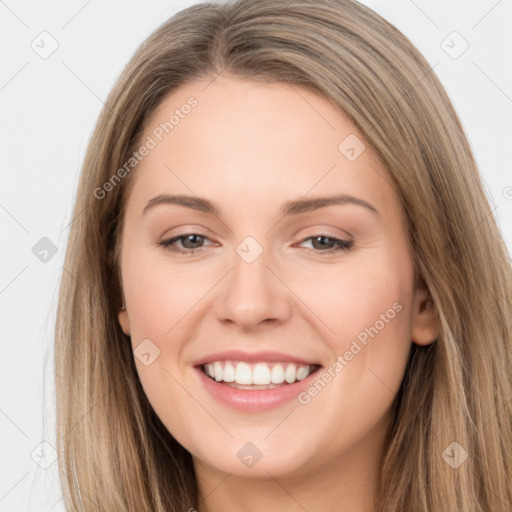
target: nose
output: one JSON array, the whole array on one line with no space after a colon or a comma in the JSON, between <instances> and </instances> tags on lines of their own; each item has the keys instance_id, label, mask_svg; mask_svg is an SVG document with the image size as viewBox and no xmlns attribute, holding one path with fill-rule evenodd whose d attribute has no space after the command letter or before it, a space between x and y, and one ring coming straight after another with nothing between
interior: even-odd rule
<instances>
[{"instance_id":1,"label":"nose","mask_svg":"<svg viewBox=\"0 0 512 512\"><path fill-rule=\"evenodd\" d=\"M250 330L256 328L261 324L279 325L287 321L291 315L293 294L287 286L265 251L250 263L236 253L233 262L233 267L223 281L222 286L214 304L214 312L219 321L226 323L233 323L245 330Z\"/></svg>"}]
</instances>

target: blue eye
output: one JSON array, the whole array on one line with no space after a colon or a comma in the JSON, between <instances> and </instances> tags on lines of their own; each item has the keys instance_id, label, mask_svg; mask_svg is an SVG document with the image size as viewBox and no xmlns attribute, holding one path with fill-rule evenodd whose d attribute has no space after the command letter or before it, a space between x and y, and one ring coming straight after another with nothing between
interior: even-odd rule
<instances>
[{"instance_id":1,"label":"blue eye","mask_svg":"<svg viewBox=\"0 0 512 512\"><path fill-rule=\"evenodd\" d=\"M181 235L161 241L157 245L163 247L170 252L179 254L194 255L204 250L205 246L195 246L200 242L209 239L205 236L198 233L190 233ZM343 240L335 237L331 237L324 235L317 235L304 239L301 244L312 239L313 249L306 251L309 253L315 253L320 255L343 251L348 251L352 249L353 244L353 240ZM179 248L175 243L179 241L184 248ZM334 246L325 248L325 245ZM194 247L186 247L191 244ZM316 248L320 245L319 249Z\"/></svg>"}]
</instances>

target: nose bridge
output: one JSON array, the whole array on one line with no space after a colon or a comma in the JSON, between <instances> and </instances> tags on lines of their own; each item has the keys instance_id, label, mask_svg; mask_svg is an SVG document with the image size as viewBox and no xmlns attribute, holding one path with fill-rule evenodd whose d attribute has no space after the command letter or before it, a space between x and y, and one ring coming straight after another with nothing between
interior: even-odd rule
<instances>
[{"instance_id":1,"label":"nose bridge","mask_svg":"<svg viewBox=\"0 0 512 512\"><path fill-rule=\"evenodd\" d=\"M268 288L273 286L269 279L272 275L268 267L272 265L272 256L268 248L259 243L253 236L247 236L235 249L236 254L233 259L233 269L231 279L231 286L241 287L245 292L254 293L269 293Z\"/></svg>"},{"instance_id":2,"label":"nose bridge","mask_svg":"<svg viewBox=\"0 0 512 512\"><path fill-rule=\"evenodd\" d=\"M290 297L287 289L275 275L276 271L273 267L272 253L252 236L247 236L236 246L233 258L233 267L226 279L223 292L217 299L216 312L219 319L230 320L246 327L271 319L282 321L290 314Z\"/></svg>"}]
</instances>

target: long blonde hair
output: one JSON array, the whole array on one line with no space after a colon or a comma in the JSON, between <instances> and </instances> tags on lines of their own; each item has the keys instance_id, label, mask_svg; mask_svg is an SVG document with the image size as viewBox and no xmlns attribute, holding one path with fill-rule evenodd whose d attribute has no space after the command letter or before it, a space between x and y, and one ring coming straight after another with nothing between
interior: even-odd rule
<instances>
[{"instance_id":1,"label":"long blonde hair","mask_svg":"<svg viewBox=\"0 0 512 512\"><path fill-rule=\"evenodd\" d=\"M372 146L388 172L405 211L408 237L417 272L417 284L428 287L439 317L440 337L428 347L412 346L405 377L394 403L394 413L375 501L377 512L493 512L512 509L512 272L507 250L491 211L469 143L450 100L429 64L401 32L367 7L350 0L242 0L221 4L202 3L181 11L158 28L138 49L110 93L91 139L80 176L59 296L55 345L59 469L67 511L186 511L197 506L199 500L190 453L174 440L153 411L139 382L129 341L116 320L121 304L119 264L120 235L128 188L136 169L101 198L95 192L125 163L139 142L147 120L163 98L185 82L226 72L243 78L285 82L311 88L331 100L354 124ZM445 461L455 450L468 452L468 458L456 468Z\"/></svg>"}]
</instances>

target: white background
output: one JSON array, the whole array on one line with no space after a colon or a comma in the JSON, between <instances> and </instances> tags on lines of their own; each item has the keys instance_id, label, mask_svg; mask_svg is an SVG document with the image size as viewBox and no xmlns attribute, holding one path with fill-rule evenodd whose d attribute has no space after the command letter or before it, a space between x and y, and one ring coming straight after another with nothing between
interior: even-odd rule
<instances>
[{"instance_id":1,"label":"white background","mask_svg":"<svg viewBox=\"0 0 512 512\"><path fill-rule=\"evenodd\" d=\"M55 429L53 384L52 345L58 283L61 273L76 185L85 149L102 105L115 80L139 44L166 19L195 1L72 1L0 0L0 127L1 155L0 222L2 243L0 273L0 370L1 374L0 417L1 468L0 473L0 512L19 511L64 511L63 504L57 482L57 464L53 463L46 470L36 463L48 464L52 461ZM471 143L485 182L486 190L508 246L512 254L512 184L511 157L512 125L512 69L510 58L512 43L512 4L511 0L451 1L402 0L386 1L366 0L362 2L375 10L409 37L432 65L450 95ZM466 52L454 60L440 44L455 30L470 44ZM30 46L45 30L58 42L58 50L43 60ZM32 247L43 237L47 237L57 246L57 254L44 264L32 252ZM452 53L461 49L462 39L450 35L446 43ZM49 443L37 448L44 439Z\"/></svg>"}]
</instances>

